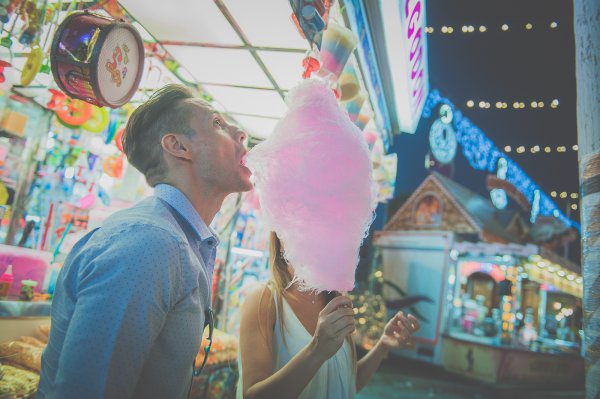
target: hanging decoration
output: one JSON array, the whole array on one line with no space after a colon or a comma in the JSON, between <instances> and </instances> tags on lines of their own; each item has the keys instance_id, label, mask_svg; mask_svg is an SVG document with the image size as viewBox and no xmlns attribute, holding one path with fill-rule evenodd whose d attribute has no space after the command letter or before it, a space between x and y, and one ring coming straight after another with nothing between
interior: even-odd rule
<instances>
[{"instance_id":1,"label":"hanging decoration","mask_svg":"<svg viewBox=\"0 0 600 399\"><path fill-rule=\"evenodd\" d=\"M77 98L98 106L120 107L129 101L137 90L143 73L144 61L144 46L139 33L129 24L112 20L103 16L84 11L73 13L66 17L57 30L51 47L52 67L54 79L61 89L72 97Z\"/></svg>"},{"instance_id":2,"label":"hanging decoration","mask_svg":"<svg viewBox=\"0 0 600 399\"><path fill-rule=\"evenodd\" d=\"M98 134L104 131L107 127L109 123L109 113L107 109L94 106L91 106L92 110L90 118L86 122L82 124L82 128L90 132Z\"/></svg>"}]
</instances>

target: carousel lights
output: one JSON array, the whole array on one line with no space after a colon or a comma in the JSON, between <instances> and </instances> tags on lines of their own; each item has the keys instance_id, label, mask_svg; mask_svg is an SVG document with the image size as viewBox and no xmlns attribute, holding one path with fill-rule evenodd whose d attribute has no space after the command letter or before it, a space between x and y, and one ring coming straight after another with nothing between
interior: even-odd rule
<instances>
[{"instance_id":1,"label":"carousel lights","mask_svg":"<svg viewBox=\"0 0 600 399\"><path fill-rule=\"evenodd\" d=\"M579 148L577 144L576 144L572 146L572 150L574 151L578 151Z\"/></svg>"},{"instance_id":2,"label":"carousel lights","mask_svg":"<svg viewBox=\"0 0 600 399\"><path fill-rule=\"evenodd\" d=\"M456 132L457 140L463 154L471 167L477 170L492 171L496 169L498 158L504 155L480 128L472 123L448 98L442 97L438 90L432 89L427 99L421 115L425 118L430 118L441 103L449 105L453 111L453 126ZM505 156L507 163L507 175L506 180L511 184L528 199L533 198L534 192L540 188L519 166L516 162ZM566 225L580 230L580 225L566 217L546 193L540 190L539 215L544 216L553 215ZM521 145L523 153L525 148Z\"/></svg>"},{"instance_id":3,"label":"carousel lights","mask_svg":"<svg viewBox=\"0 0 600 399\"><path fill-rule=\"evenodd\" d=\"M575 280L575 276L571 274L568 274L567 277L568 280L571 281Z\"/></svg>"},{"instance_id":4,"label":"carousel lights","mask_svg":"<svg viewBox=\"0 0 600 399\"><path fill-rule=\"evenodd\" d=\"M578 193L571 193L570 196L572 199L577 199L578 197Z\"/></svg>"},{"instance_id":5,"label":"carousel lights","mask_svg":"<svg viewBox=\"0 0 600 399\"><path fill-rule=\"evenodd\" d=\"M576 277L576 279L575 280L577 284L581 284L583 281L582 277Z\"/></svg>"},{"instance_id":6,"label":"carousel lights","mask_svg":"<svg viewBox=\"0 0 600 399\"><path fill-rule=\"evenodd\" d=\"M511 146L505 146L504 149L505 152L510 153L512 150Z\"/></svg>"},{"instance_id":7,"label":"carousel lights","mask_svg":"<svg viewBox=\"0 0 600 399\"><path fill-rule=\"evenodd\" d=\"M501 27L502 31L507 31L509 28L510 27L506 24L503 24Z\"/></svg>"},{"instance_id":8,"label":"carousel lights","mask_svg":"<svg viewBox=\"0 0 600 399\"><path fill-rule=\"evenodd\" d=\"M556 198L557 194L557 192L555 191L553 191L550 193L551 197Z\"/></svg>"},{"instance_id":9,"label":"carousel lights","mask_svg":"<svg viewBox=\"0 0 600 399\"><path fill-rule=\"evenodd\" d=\"M519 146L516 151L518 152L516 153L521 153L525 152L525 147L523 146Z\"/></svg>"},{"instance_id":10,"label":"carousel lights","mask_svg":"<svg viewBox=\"0 0 600 399\"><path fill-rule=\"evenodd\" d=\"M578 209L578 205L576 204L571 204L571 208L572 210L576 210Z\"/></svg>"},{"instance_id":11,"label":"carousel lights","mask_svg":"<svg viewBox=\"0 0 600 399\"><path fill-rule=\"evenodd\" d=\"M561 277L565 277L566 275L566 273L562 270L560 270L556 273Z\"/></svg>"},{"instance_id":12,"label":"carousel lights","mask_svg":"<svg viewBox=\"0 0 600 399\"><path fill-rule=\"evenodd\" d=\"M487 31L487 30L486 26L483 26L483 25L479 27L479 31L482 32L482 33Z\"/></svg>"},{"instance_id":13,"label":"carousel lights","mask_svg":"<svg viewBox=\"0 0 600 399\"><path fill-rule=\"evenodd\" d=\"M527 30L531 30L533 27L534 26L530 23L527 23L525 26L525 27Z\"/></svg>"},{"instance_id":14,"label":"carousel lights","mask_svg":"<svg viewBox=\"0 0 600 399\"><path fill-rule=\"evenodd\" d=\"M557 310L557 311L561 309L562 308L562 304L559 302L554 302L553 305L553 309Z\"/></svg>"},{"instance_id":15,"label":"carousel lights","mask_svg":"<svg viewBox=\"0 0 600 399\"><path fill-rule=\"evenodd\" d=\"M561 192L560 194L560 198L564 199L565 198L567 197L567 192Z\"/></svg>"},{"instance_id":16,"label":"carousel lights","mask_svg":"<svg viewBox=\"0 0 600 399\"><path fill-rule=\"evenodd\" d=\"M558 24L558 23L553 21L553 22L550 23L550 27L553 29L557 28Z\"/></svg>"},{"instance_id":17,"label":"carousel lights","mask_svg":"<svg viewBox=\"0 0 600 399\"><path fill-rule=\"evenodd\" d=\"M544 150L546 153L550 153L551 151L551 147L548 147L548 146L544 148Z\"/></svg>"},{"instance_id":18,"label":"carousel lights","mask_svg":"<svg viewBox=\"0 0 600 399\"><path fill-rule=\"evenodd\" d=\"M472 108L474 105L474 101L472 100L468 100L467 103L466 103L469 108Z\"/></svg>"}]
</instances>

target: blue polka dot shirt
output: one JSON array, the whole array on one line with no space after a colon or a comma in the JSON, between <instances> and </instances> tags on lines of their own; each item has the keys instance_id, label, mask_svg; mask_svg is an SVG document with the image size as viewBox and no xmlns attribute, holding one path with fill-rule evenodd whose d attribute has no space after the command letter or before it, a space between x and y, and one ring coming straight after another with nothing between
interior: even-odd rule
<instances>
[{"instance_id":1,"label":"blue polka dot shirt","mask_svg":"<svg viewBox=\"0 0 600 399\"><path fill-rule=\"evenodd\" d=\"M60 272L52 305L52 326L47 347L43 354L38 398L66 399L73 398L151 398L185 398L190 386L194 359L200 346L206 311L210 304L210 288L218 238L200 217L184 194L174 187L162 184L155 187L155 195L142 201L132 208L115 213L101 227L90 232L75 245Z\"/></svg>"}]
</instances>

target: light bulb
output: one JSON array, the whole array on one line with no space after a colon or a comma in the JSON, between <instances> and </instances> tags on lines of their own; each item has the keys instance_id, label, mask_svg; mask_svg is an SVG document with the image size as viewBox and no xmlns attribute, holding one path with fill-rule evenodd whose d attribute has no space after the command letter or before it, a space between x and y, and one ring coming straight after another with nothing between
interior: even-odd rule
<instances>
[{"instance_id":1,"label":"light bulb","mask_svg":"<svg viewBox=\"0 0 600 399\"><path fill-rule=\"evenodd\" d=\"M550 25L550 27L554 29L555 28L558 26L557 22L552 22Z\"/></svg>"},{"instance_id":2,"label":"light bulb","mask_svg":"<svg viewBox=\"0 0 600 399\"><path fill-rule=\"evenodd\" d=\"M577 144L576 144L572 146L573 151L578 151L579 148Z\"/></svg>"},{"instance_id":3,"label":"light bulb","mask_svg":"<svg viewBox=\"0 0 600 399\"><path fill-rule=\"evenodd\" d=\"M508 153L512 151L512 150L511 146L505 146L504 150Z\"/></svg>"},{"instance_id":4,"label":"light bulb","mask_svg":"<svg viewBox=\"0 0 600 399\"><path fill-rule=\"evenodd\" d=\"M472 100L468 100L466 104L467 104L467 106L471 108L472 107L474 106L474 101Z\"/></svg>"},{"instance_id":5,"label":"light bulb","mask_svg":"<svg viewBox=\"0 0 600 399\"><path fill-rule=\"evenodd\" d=\"M502 26L502 30L505 31L507 31L509 28L507 24L503 24Z\"/></svg>"},{"instance_id":6,"label":"light bulb","mask_svg":"<svg viewBox=\"0 0 600 399\"><path fill-rule=\"evenodd\" d=\"M483 26L483 25L479 27L479 31L481 32L485 32L487 30L486 26Z\"/></svg>"},{"instance_id":7,"label":"light bulb","mask_svg":"<svg viewBox=\"0 0 600 399\"><path fill-rule=\"evenodd\" d=\"M533 26L531 23L527 23L525 26L525 27L527 30L531 30Z\"/></svg>"}]
</instances>

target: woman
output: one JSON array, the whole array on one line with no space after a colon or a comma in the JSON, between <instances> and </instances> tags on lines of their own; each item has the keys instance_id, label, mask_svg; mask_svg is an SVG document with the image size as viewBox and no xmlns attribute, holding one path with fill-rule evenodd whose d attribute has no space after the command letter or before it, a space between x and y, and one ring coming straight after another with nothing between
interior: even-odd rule
<instances>
[{"instance_id":1,"label":"woman","mask_svg":"<svg viewBox=\"0 0 600 399\"><path fill-rule=\"evenodd\" d=\"M270 258L271 279L268 284L252 292L245 301L241 310L240 341L240 379L238 385L238 398L265 398L350 399L355 397L355 393L367 384L391 348L399 348L410 340L412 333L419 329L419 322L410 314L407 318L400 312L387 323L382 336L373 349L358 362L351 335L355 329L353 308L349 298L341 295L300 291L296 283L292 283L293 277L293 266L287 264L282 255L282 245L275 233L271 233Z\"/></svg>"}]
</instances>

